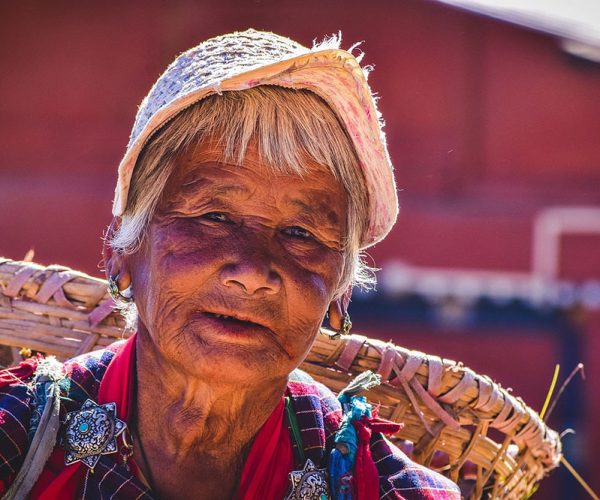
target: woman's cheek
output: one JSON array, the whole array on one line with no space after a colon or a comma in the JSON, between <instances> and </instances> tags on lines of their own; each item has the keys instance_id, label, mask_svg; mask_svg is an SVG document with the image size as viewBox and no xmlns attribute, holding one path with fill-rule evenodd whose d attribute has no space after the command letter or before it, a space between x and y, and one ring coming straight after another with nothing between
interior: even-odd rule
<instances>
[{"instance_id":1,"label":"woman's cheek","mask_svg":"<svg viewBox=\"0 0 600 500\"><path fill-rule=\"evenodd\" d=\"M163 230L157 242L157 250L163 259L163 263L169 272L177 272L178 268L186 269L190 267L202 266L218 257L230 240L229 234L222 230L215 230L190 221L173 224Z\"/></svg>"},{"instance_id":2,"label":"woman's cheek","mask_svg":"<svg viewBox=\"0 0 600 500\"><path fill-rule=\"evenodd\" d=\"M146 247L146 254L142 266L144 270L144 277L143 286L146 291L144 299L145 319L157 325L165 322L177 326L186 313L185 309L195 302L199 290L219 266L215 259L215 252L206 249L206 245L201 245L200 241L194 244L189 238L183 238L177 228L172 225L167 227L157 228L151 234Z\"/></svg>"},{"instance_id":3,"label":"woman's cheek","mask_svg":"<svg viewBox=\"0 0 600 500\"><path fill-rule=\"evenodd\" d=\"M291 308L296 311L302 311L301 315L318 325L319 327L340 281L341 272L335 271L331 271L339 269L333 262L331 267L322 269L315 272L304 272L291 280L295 289L293 293L289 293L288 287L288 301Z\"/></svg>"},{"instance_id":4,"label":"woman's cheek","mask_svg":"<svg viewBox=\"0 0 600 500\"><path fill-rule=\"evenodd\" d=\"M305 269L309 270L312 275L312 281L313 285L319 288L323 288L324 293L330 292L334 289L337 289L341 276L344 263L344 258L338 251L327 251L321 252L316 256L312 256L308 259L304 259L303 262Z\"/></svg>"},{"instance_id":5,"label":"woman's cheek","mask_svg":"<svg viewBox=\"0 0 600 500\"><path fill-rule=\"evenodd\" d=\"M343 256L341 252L321 244L317 243L288 242L284 241L281 245L287 255L293 258L299 265L317 273L329 272L338 266L340 261L343 261Z\"/></svg>"}]
</instances>

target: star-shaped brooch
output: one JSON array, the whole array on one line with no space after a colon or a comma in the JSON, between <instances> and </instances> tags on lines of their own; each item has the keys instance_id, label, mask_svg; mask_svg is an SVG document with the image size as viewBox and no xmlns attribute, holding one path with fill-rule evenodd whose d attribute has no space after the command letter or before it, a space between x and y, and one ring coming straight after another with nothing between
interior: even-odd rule
<instances>
[{"instance_id":1,"label":"star-shaped brooch","mask_svg":"<svg viewBox=\"0 0 600 500\"><path fill-rule=\"evenodd\" d=\"M318 469L314 463L308 458L302 470L293 471L289 473L289 477L291 484L291 491L285 500L326 500L330 498L327 478L325 469Z\"/></svg>"},{"instance_id":2,"label":"star-shaped brooch","mask_svg":"<svg viewBox=\"0 0 600 500\"><path fill-rule=\"evenodd\" d=\"M90 399L86 399L80 410L67 413L64 425L63 442L65 449L65 464L69 465L80 461L93 470L101 456L118 452L117 438L127 427L125 422L116 417L116 403L113 402L99 405Z\"/></svg>"}]
</instances>

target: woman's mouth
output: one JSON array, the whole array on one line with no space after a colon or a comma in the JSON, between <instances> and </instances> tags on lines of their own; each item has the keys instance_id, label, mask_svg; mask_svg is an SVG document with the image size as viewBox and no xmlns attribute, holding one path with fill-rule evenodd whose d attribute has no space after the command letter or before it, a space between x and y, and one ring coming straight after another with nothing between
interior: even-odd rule
<instances>
[{"instance_id":1,"label":"woman's mouth","mask_svg":"<svg viewBox=\"0 0 600 500\"><path fill-rule=\"evenodd\" d=\"M270 329L256 322L241 317L211 312L206 312L195 315L198 320L205 325L202 332L202 336L214 336L221 340L228 339L236 343L248 344L257 343L263 343L266 336L272 337L273 333Z\"/></svg>"},{"instance_id":2,"label":"woman's mouth","mask_svg":"<svg viewBox=\"0 0 600 500\"><path fill-rule=\"evenodd\" d=\"M249 325L253 325L262 327L263 326L259 324L248 320L241 319L236 317L223 314L219 314L210 312L206 312L205 314L211 317L213 317L219 319L241 323Z\"/></svg>"}]
</instances>

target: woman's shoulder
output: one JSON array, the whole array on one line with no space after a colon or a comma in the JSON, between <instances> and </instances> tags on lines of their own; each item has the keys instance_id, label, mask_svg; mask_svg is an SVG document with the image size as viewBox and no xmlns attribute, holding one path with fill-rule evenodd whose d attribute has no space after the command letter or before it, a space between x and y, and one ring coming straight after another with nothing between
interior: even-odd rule
<instances>
[{"instance_id":1,"label":"woman's shoulder","mask_svg":"<svg viewBox=\"0 0 600 500\"><path fill-rule=\"evenodd\" d=\"M312 376L299 369L295 369L290 375L288 381L288 391L295 395L305 395L314 398L315 402L318 400L320 405L326 413L333 412L339 412L341 418L341 406L335 394L325 385L317 381Z\"/></svg>"},{"instance_id":2,"label":"woman's shoulder","mask_svg":"<svg viewBox=\"0 0 600 500\"><path fill-rule=\"evenodd\" d=\"M66 393L67 400L73 401L80 405L87 399L96 400L100 384L106 372L108 366L114 357L120 342L116 342L104 349L86 353L71 359L64 363L64 371L65 381L63 389ZM66 409L70 412L70 407Z\"/></svg>"},{"instance_id":3,"label":"woman's shoulder","mask_svg":"<svg viewBox=\"0 0 600 500\"><path fill-rule=\"evenodd\" d=\"M116 346L111 346L105 349L85 354L61 363L49 358L36 357L25 361L13 368L0 370L0 495L9 487L19 470L28 451L30 441L36 429L36 418L38 419L44 391L43 385L36 376L51 365L58 378L61 391L61 404L65 411L71 411L88 398L95 399L101 381L108 365L114 356Z\"/></svg>"},{"instance_id":4,"label":"woman's shoulder","mask_svg":"<svg viewBox=\"0 0 600 500\"><path fill-rule=\"evenodd\" d=\"M373 432L370 441L370 452L379 474L380 492L380 498L404 498L408 500L412 499L459 500L461 496L458 486L448 478L426 467L414 462L403 452L382 434L378 432ZM322 424L326 435L327 451L333 447L333 437L339 428L342 417L342 411L341 406L335 394L323 384L315 380L308 374L300 370L295 370L290 376L288 384L288 392L295 393L295 402L298 401L302 407L299 411L316 411L310 408L317 408L317 412L323 415Z\"/></svg>"},{"instance_id":5,"label":"woman's shoulder","mask_svg":"<svg viewBox=\"0 0 600 500\"><path fill-rule=\"evenodd\" d=\"M301 411L305 415L311 413L316 424L322 427L325 433L326 442L328 446L332 446L334 434L338 431L342 417L342 408L335 394L327 387L323 384L315 380L305 372L297 368L290 374L288 382L288 393L293 399L296 411Z\"/></svg>"},{"instance_id":6,"label":"woman's shoulder","mask_svg":"<svg viewBox=\"0 0 600 500\"><path fill-rule=\"evenodd\" d=\"M413 461L403 452L383 435L379 433L373 433L370 443L371 454L379 473L380 493L380 498L401 498L410 499L460 500L461 496L460 489L454 482L437 472Z\"/></svg>"},{"instance_id":7,"label":"woman's shoulder","mask_svg":"<svg viewBox=\"0 0 600 500\"><path fill-rule=\"evenodd\" d=\"M296 369L289 376L287 391L292 400L298 422L303 431L304 444L316 447L323 447L324 454L334 446L334 439L342 421L342 411L341 406L335 394L323 384L315 380L304 371Z\"/></svg>"},{"instance_id":8,"label":"woman's shoulder","mask_svg":"<svg viewBox=\"0 0 600 500\"><path fill-rule=\"evenodd\" d=\"M18 472L28 448L29 442L28 431L33 410L34 394L33 388L29 382L30 377L19 378L8 370L1 370L0 375L0 495L10 484Z\"/></svg>"}]
</instances>

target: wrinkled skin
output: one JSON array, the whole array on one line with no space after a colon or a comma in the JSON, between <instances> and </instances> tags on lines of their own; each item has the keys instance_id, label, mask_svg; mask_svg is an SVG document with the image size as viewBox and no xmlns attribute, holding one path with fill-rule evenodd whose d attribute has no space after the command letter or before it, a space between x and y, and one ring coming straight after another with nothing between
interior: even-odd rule
<instances>
[{"instance_id":1,"label":"wrinkled skin","mask_svg":"<svg viewBox=\"0 0 600 500\"><path fill-rule=\"evenodd\" d=\"M146 460L140 455L140 445L135 450L137 462L162 498L229 498L234 496L250 442L283 395L288 374L302 362L312 344L327 309L340 310L334 295L340 282L345 256L341 248L346 226L347 198L342 187L325 168L312 163L306 176L274 175L260 160L254 147L250 147L242 166L218 163L198 146L181 154L176 170L167 185L140 250L133 256L111 255L107 271L113 275L119 272L121 289L132 282L139 317L137 367L137 439L143 443Z\"/></svg>"}]
</instances>

